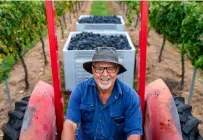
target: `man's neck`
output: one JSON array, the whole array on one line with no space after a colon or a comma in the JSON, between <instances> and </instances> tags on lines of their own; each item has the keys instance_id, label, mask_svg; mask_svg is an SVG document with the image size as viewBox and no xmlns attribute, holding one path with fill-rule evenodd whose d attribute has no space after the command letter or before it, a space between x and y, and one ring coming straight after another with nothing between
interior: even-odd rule
<instances>
[{"instance_id":1,"label":"man's neck","mask_svg":"<svg viewBox=\"0 0 203 140\"><path fill-rule=\"evenodd\" d=\"M106 90L100 88L98 89L99 91L100 98L103 104L106 104L109 98L112 93L113 87L110 88Z\"/></svg>"},{"instance_id":2,"label":"man's neck","mask_svg":"<svg viewBox=\"0 0 203 140\"><path fill-rule=\"evenodd\" d=\"M102 88L98 87L99 94L103 95L107 95L112 93L113 87L112 85L110 88L106 89L100 89Z\"/></svg>"}]
</instances>

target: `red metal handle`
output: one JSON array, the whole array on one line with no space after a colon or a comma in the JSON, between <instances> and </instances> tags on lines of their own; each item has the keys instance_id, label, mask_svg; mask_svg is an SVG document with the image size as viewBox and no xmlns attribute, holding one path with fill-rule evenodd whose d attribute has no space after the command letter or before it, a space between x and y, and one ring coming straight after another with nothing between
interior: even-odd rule
<instances>
[{"instance_id":1,"label":"red metal handle","mask_svg":"<svg viewBox=\"0 0 203 140\"><path fill-rule=\"evenodd\" d=\"M138 81L138 93L141 99L141 106L143 117L144 119L145 105L145 87L146 69L146 60L147 42L147 37L148 19L148 1L140 1L141 24L140 28L141 27L139 39L139 59L138 57L139 64Z\"/></svg>"},{"instance_id":2,"label":"red metal handle","mask_svg":"<svg viewBox=\"0 0 203 140\"><path fill-rule=\"evenodd\" d=\"M52 1L45 1L46 5L47 22L48 26L48 33L50 49L50 55L52 71L52 77L54 92L54 100L55 104L56 120L58 136L59 140L61 139L61 135L63 127L64 116L63 113L62 97L61 93L60 80L59 74L60 76L59 69L59 65L57 52L58 50L57 42L57 38L55 34L55 22L53 6Z\"/></svg>"}]
</instances>

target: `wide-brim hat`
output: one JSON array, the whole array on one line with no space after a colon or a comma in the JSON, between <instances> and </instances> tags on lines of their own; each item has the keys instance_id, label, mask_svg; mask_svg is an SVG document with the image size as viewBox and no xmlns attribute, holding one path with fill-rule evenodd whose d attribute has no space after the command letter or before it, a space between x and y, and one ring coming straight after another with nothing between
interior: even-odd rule
<instances>
[{"instance_id":1,"label":"wide-brim hat","mask_svg":"<svg viewBox=\"0 0 203 140\"><path fill-rule=\"evenodd\" d=\"M94 55L92 59L92 61L84 62L83 64L83 68L88 72L92 74L92 63L97 62L109 62L114 63L120 66L120 68L118 74L120 74L128 70L123 66L123 65L119 63L118 59L118 55L116 49L112 47L99 47L97 48L96 49Z\"/></svg>"}]
</instances>

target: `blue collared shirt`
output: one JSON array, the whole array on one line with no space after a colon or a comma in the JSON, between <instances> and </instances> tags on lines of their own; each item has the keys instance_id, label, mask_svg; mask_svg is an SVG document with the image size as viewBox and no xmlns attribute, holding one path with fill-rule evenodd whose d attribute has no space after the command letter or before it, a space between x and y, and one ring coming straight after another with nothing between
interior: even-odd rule
<instances>
[{"instance_id":1,"label":"blue collared shirt","mask_svg":"<svg viewBox=\"0 0 203 140\"><path fill-rule=\"evenodd\" d=\"M119 80L117 78L111 95L108 100L106 104L103 104L100 99L99 93L95 82L93 78L84 81L78 84L71 94L66 115L66 119L68 119L76 123L78 127L76 134L76 139L81 140L124 140L132 134L137 134L142 135L142 115L140 105L140 99L136 92L131 88Z\"/></svg>"}]
</instances>

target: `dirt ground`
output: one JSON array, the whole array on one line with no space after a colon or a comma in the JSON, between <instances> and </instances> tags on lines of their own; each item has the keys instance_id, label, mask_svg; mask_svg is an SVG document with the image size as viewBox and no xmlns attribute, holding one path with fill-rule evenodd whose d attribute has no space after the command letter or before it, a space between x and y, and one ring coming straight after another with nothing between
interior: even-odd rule
<instances>
[{"instance_id":1,"label":"dirt ground","mask_svg":"<svg viewBox=\"0 0 203 140\"><path fill-rule=\"evenodd\" d=\"M151 30L149 36L148 40L150 44L147 49L147 84L158 78L166 79L166 81L172 89L174 93L180 94L187 98L189 93L189 89L191 81L192 76L193 68L189 60L186 60L185 69L185 81L184 90L180 91L177 87L177 83L180 81L181 75L181 71L180 54L178 50L171 44L167 42L163 53L162 62L160 63L157 62L158 56L162 41L162 36L156 34L154 30ZM41 44L39 41L24 57L28 68L29 75L29 79L30 87L28 91L24 91L24 79L23 81L24 75L23 69L21 63L17 63L12 69L9 75L9 86L11 94L13 100L13 107L15 101L20 100L23 96L30 95L37 82L40 80L44 81L52 85L52 80L50 62L45 67L43 63L43 58ZM201 90L203 86L203 81L202 74L198 71L197 76L195 83L194 93L192 101L193 111L193 115L199 119L203 121L203 104L202 106L203 98L203 91ZM8 119L7 113L9 108L6 93L5 95L4 89L5 87L3 82L0 86L0 94L1 92L0 101L0 128ZM135 46L139 45L138 44L139 34L138 28L135 29L132 25L131 27L126 27L126 31L128 31ZM63 67L63 57L62 52L63 46L66 40L61 38L61 33L59 29L57 31L59 49L59 53L60 67ZM108 3L110 11L115 14L124 16L125 23L127 21L125 16L116 2L109 2ZM75 31L76 25L75 27L76 20L79 17L72 18L72 22L70 25L68 15L67 13L66 18L67 23L68 21L68 26L65 32L65 37L66 39L70 31ZM79 14L89 14L91 9L91 1L87 1L89 2L85 2ZM49 51L48 38L44 37L45 46L47 57L49 59ZM200 127L201 131L201 135L203 135L203 127L202 121ZM2 139L2 131L0 131L0 140Z\"/></svg>"},{"instance_id":2,"label":"dirt ground","mask_svg":"<svg viewBox=\"0 0 203 140\"><path fill-rule=\"evenodd\" d=\"M162 36L157 34L154 30L151 30L148 37L148 42L149 44L147 48L147 59L146 84L147 84L159 78L163 79L166 83L170 89L172 93L185 97L186 102L186 104L188 99L190 86L192 79L193 70L193 66L191 64L190 60L186 59L185 64L185 79L184 90L180 90L178 86L181 80L181 56L179 51L174 45L167 41L166 44L162 57L162 62L160 63L158 62L158 58L162 43L163 38ZM202 91L203 85L203 73L199 71L198 71L196 76L195 85L193 92L192 103L192 114L201 121L199 127L200 132L203 137L203 89ZM134 46L138 46L139 42L139 26L135 29L134 27L136 19L134 21L130 27L126 27L125 29L130 35L133 42ZM126 23L127 19L124 13L116 2L108 2L109 8L110 6L110 11L114 14L123 16L123 17ZM137 50L138 52L138 47Z\"/></svg>"}]
</instances>

